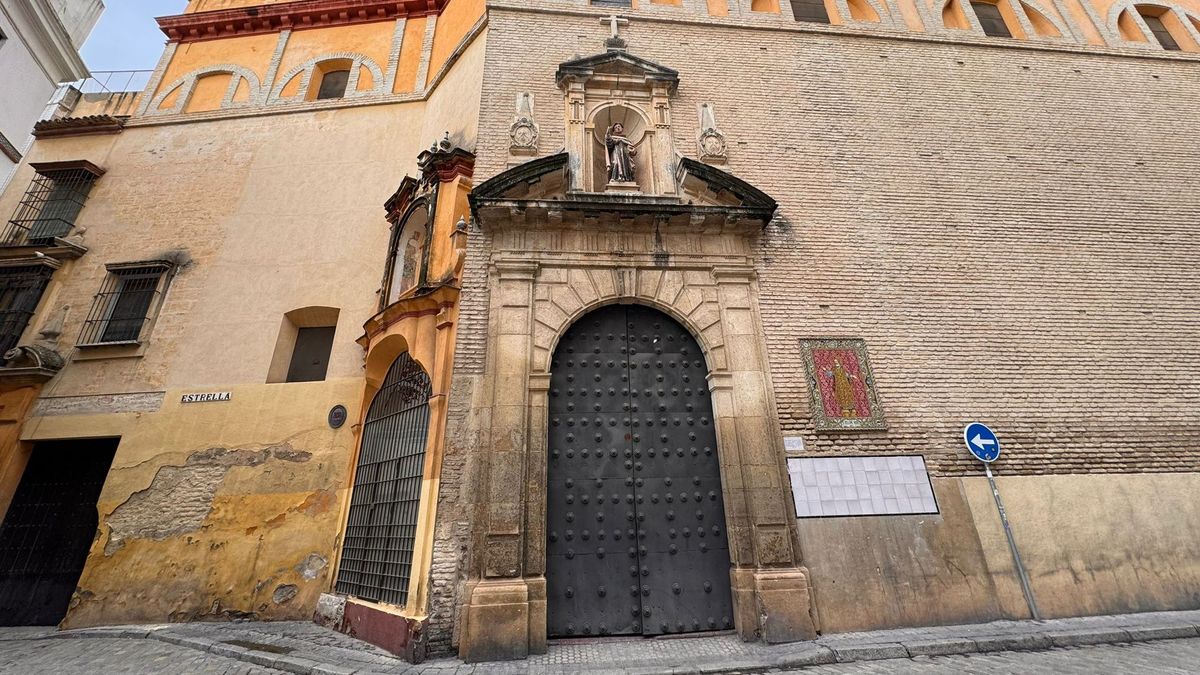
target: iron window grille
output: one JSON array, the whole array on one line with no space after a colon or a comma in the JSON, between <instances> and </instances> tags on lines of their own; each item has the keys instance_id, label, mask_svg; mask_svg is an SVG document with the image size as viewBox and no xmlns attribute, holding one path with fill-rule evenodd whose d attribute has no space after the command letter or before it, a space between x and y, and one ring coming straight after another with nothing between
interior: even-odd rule
<instances>
[{"instance_id":1,"label":"iron window grille","mask_svg":"<svg viewBox=\"0 0 1200 675\"><path fill-rule=\"evenodd\" d=\"M54 270L48 265L29 265L24 266L0 268L0 363L3 363L3 354L17 345L37 307Z\"/></svg>"},{"instance_id":2,"label":"iron window grille","mask_svg":"<svg viewBox=\"0 0 1200 675\"><path fill-rule=\"evenodd\" d=\"M55 238L67 236L75 226L75 222L97 178L103 174L103 170L88 162L60 162L56 163L31 165L38 172L20 202L3 235L0 235L0 246L36 246L53 244Z\"/></svg>"},{"instance_id":3,"label":"iron window grille","mask_svg":"<svg viewBox=\"0 0 1200 675\"><path fill-rule=\"evenodd\" d=\"M403 606L407 603L413 558L429 421L429 400L432 394L431 380L407 352L399 356L389 370L382 386L372 402L365 420L336 587L336 591L371 601Z\"/></svg>"},{"instance_id":4,"label":"iron window grille","mask_svg":"<svg viewBox=\"0 0 1200 675\"><path fill-rule=\"evenodd\" d=\"M168 279L174 267L171 263L162 261L108 265L109 274L95 298L85 321L78 346L89 346L127 344L139 344L147 325L156 314Z\"/></svg>"}]
</instances>

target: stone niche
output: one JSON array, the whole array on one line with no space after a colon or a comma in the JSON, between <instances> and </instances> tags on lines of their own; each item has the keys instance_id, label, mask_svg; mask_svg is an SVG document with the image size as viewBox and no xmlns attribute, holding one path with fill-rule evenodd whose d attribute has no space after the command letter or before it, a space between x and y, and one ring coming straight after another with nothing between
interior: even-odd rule
<instances>
[{"instance_id":1,"label":"stone niche","mask_svg":"<svg viewBox=\"0 0 1200 675\"><path fill-rule=\"evenodd\" d=\"M631 192L649 195L666 195L676 193L673 174L676 156L671 129L671 100L679 80L677 72L626 52L622 46L610 46L605 53L566 62L560 65L556 75L558 85L565 95L566 121L566 150L571 159L571 190L589 192ZM620 123L634 150L634 185L616 184L608 180L605 139L607 130Z\"/></svg>"}]
</instances>

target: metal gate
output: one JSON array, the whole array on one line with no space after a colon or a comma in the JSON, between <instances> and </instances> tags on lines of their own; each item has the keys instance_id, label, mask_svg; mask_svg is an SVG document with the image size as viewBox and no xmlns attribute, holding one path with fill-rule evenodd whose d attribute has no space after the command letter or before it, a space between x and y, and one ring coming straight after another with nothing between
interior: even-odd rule
<instances>
[{"instance_id":1,"label":"metal gate","mask_svg":"<svg viewBox=\"0 0 1200 675\"><path fill-rule=\"evenodd\" d=\"M429 419L429 400L432 394L431 380L407 352L400 355L389 369L382 386L372 402L365 420L336 587L336 591L368 600L403 606L407 601L424 468Z\"/></svg>"},{"instance_id":2,"label":"metal gate","mask_svg":"<svg viewBox=\"0 0 1200 675\"><path fill-rule=\"evenodd\" d=\"M652 635L733 628L729 557L715 432L704 357L697 343L683 327L662 313L641 306L616 304L585 315L565 333L554 354L549 403L547 537L548 631L550 636L641 634Z\"/></svg>"},{"instance_id":3,"label":"metal gate","mask_svg":"<svg viewBox=\"0 0 1200 675\"><path fill-rule=\"evenodd\" d=\"M0 529L0 625L54 625L63 619L85 563L98 524L97 501L120 439L39 442L34 448Z\"/></svg>"}]
</instances>

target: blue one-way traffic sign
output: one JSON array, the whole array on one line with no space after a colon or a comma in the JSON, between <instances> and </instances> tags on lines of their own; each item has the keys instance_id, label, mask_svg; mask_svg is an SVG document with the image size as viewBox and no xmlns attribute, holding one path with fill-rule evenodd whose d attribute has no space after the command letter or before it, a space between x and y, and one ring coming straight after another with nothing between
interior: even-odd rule
<instances>
[{"instance_id":1,"label":"blue one-way traffic sign","mask_svg":"<svg viewBox=\"0 0 1200 675\"><path fill-rule=\"evenodd\" d=\"M987 426L981 423L970 423L964 429L963 436L968 450L979 460L986 463L990 463L996 460L1000 454L1000 446L995 433Z\"/></svg>"}]
</instances>

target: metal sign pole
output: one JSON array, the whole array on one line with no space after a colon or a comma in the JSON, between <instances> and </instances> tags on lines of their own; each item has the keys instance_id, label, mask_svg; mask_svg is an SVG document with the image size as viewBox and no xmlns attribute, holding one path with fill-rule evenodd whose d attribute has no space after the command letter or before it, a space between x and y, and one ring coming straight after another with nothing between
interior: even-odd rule
<instances>
[{"instance_id":1,"label":"metal sign pole","mask_svg":"<svg viewBox=\"0 0 1200 675\"><path fill-rule=\"evenodd\" d=\"M990 468L990 463L984 463L986 475L997 507L1010 550L1018 575L1024 596L1033 619L1040 620L1041 616L1036 604L1027 574L1014 539L1006 514L1004 507Z\"/></svg>"}]
</instances>

